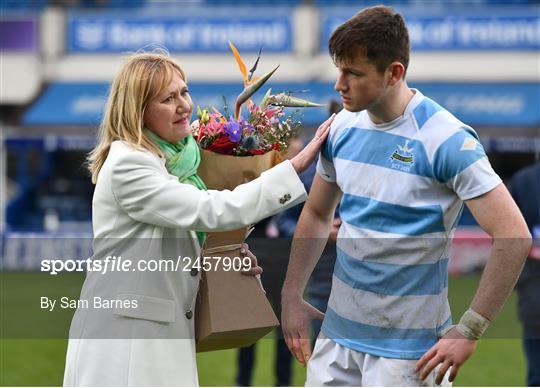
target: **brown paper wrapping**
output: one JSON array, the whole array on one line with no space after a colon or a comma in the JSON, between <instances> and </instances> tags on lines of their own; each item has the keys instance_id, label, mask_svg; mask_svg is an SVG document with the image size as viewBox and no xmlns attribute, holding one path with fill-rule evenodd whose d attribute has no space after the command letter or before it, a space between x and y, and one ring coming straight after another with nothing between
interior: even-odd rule
<instances>
[{"instance_id":1,"label":"brown paper wrapping","mask_svg":"<svg viewBox=\"0 0 540 388\"><path fill-rule=\"evenodd\" d=\"M249 346L279 325L278 321L256 277L243 275L235 271L225 271L221 265L217 268L212 261L212 271L203 272L197 299L195 319L197 352ZM265 171L282 161L281 153L274 151L258 156L240 157L219 154L201 149L201 162L197 173L210 189L222 190L227 189L232 190L237 186L257 178ZM201 256L242 257L239 249L233 249L235 245L241 244L246 236L247 228L232 231L208 233ZM217 253L205 254L205 250L219 251L220 247L226 250Z\"/></svg>"},{"instance_id":2,"label":"brown paper wrapping","mask_svg":"<svg viewBox=\"0 0 540 388\"><path fill-rule=\"evenodd\" d=\"M204 150L201 150L201 162L198 170L198 174L204 182L208 189L223 190L225 189L232 190L237 186L241 184L246 183L260 176L262 172L267 170L278 164L283 160L281 154L275 150L262 155L240 157L220 154Z\"/></svg>"}]
</instances>

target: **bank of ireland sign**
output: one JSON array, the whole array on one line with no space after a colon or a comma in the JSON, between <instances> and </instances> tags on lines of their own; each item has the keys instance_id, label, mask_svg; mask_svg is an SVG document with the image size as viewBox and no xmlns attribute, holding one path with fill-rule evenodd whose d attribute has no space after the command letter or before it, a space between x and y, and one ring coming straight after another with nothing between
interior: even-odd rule
<instances>
[{"instance_id":1,"label":"bank of ireland sign","mask_svg":"<svg viewBox=\"0 0 540 388\"><path fill-rule=\"evenodd\" d=\"M258 51L262 46L266 52L290 52L292 47L292 24L290 14L265 17L240 17L234 18L218 17L208 18L139 16L141 17L120 17L108 15L70 15L68 22L67 48L69 52L85 53L138 51L143 48L162 46L171 52L225 52L229 50L227 41L233 41L241 52Z\"/></svg>"},{"instance_id":2,"label":"bank of ireland sign","mask_svg":"<svg viewBox=\"0 0 540 388\"><path fill-rule=\"evenodd\" d=\"M468 51L491 50L540 50L540 6L492 7L485 6L467 9L456 10L448 13L430 11L428 6L424 9L411 9L405 8L401 10L407 24L413 51L460 50ZM349 9L331 9L321 14L321 51L327 51L328 40L335 29L353 15Z\"/></svg>"}]
</instances>

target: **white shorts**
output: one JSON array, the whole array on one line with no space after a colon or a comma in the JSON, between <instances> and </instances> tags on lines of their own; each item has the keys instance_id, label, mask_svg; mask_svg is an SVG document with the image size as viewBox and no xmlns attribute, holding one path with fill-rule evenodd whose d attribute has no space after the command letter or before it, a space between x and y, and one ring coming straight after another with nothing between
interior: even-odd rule
<instances>
[{"instance_id":1,"label":"white shorts","mask_svg":"<svg viewBox=\"0 0 540 388\"><path fill-rule=\"evenodd\" d=\"M416 360L393 359L375 356L353 350L338 344L327 337L321 332L318 337L311 357L308 363L307 372L306 386L435 386L437 368L422 382L415 371ZM449 370L440 386L448 387L452 385L448 380Z\"/></svg>"}]
</instances>

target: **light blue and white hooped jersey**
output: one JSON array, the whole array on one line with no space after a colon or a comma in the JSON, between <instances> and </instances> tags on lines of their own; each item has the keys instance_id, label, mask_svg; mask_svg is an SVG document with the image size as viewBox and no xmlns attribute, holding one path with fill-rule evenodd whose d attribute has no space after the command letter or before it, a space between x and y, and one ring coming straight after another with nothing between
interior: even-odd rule
<instances>
[{"instance_id":1,"label":"light blue and white hooped jersey","mask_svg":"<svg viewBox=\"0 0 540 388\"><path fill-rule=\"evenodd\" d=\"M451 315L447 299L448 259L452 235L462 210L464 201L488 192L500 184L501 180L491 167L476 133L435 102L413 89L415 93L402 116L387 124L375 125L365 111L354 113L344 110L336 116L318 162L317 172L324 180L337 183L343 194L339 209L342 220L337 243L337 259L333 275L331 295L322 329L326 336L342 345L362 352L389 358L418 359L436 342L438 334L451 324Z\"/></svg>"}]
</instances>

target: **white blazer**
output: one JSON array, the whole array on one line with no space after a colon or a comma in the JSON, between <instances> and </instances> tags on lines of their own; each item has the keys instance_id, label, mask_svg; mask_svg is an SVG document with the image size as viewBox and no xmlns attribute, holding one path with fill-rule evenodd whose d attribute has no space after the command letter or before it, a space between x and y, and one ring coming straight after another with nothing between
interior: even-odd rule
<instances>
[{"instance_id":1,"label":"white blazer","mask_svg":"<svg viewBox=\"0 0 540 388\"><path fill-rule=\"evenodd\" d=\"M232 191L201 191L191 185L179 183L177 177L170 175L165 168L165 160L147 151L134 149L122 141L114 141L99 175L93 198L94 261L102 260L111 255L132 261L132 265L121 271L88 271L79 300L87 301L88 306L77 308L71 324L64 380L64 386L198 386L195 352L194 310L200 275L197 271L185 271L182 265L175 269L158 271L138 270L137 263L150 259L186 257L196 258L201 250L193 231L220 231L240 228L304 201L307 196L303 185L290 163L286 161L264 173L259 178ZM112 300L109 307L102 302Z\"/></svg>"}]
</instances>

